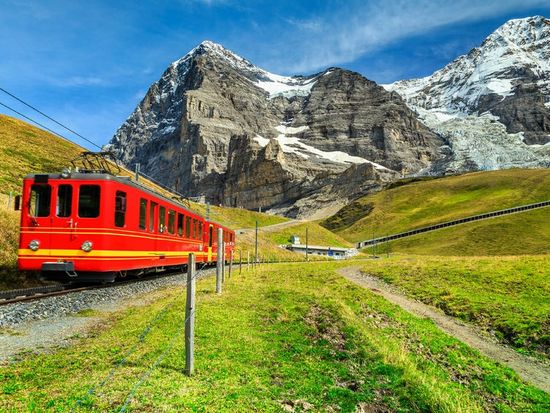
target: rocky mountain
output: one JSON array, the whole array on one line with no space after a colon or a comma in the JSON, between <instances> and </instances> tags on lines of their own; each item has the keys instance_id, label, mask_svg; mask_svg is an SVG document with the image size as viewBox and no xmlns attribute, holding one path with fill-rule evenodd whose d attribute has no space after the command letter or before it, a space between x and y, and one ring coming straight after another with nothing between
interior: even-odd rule
<instances>
[{"instance_id":1,"label":"rocky mountain","mask_svg":"<svg viewBox=\"0 0 550 413\"><path fill-rule=\"evenodd\" d=\"M406 173L421 173L430 169L442 157L438 148L444 143L440 137L422 124L399 96L356 73L335 68L310 76L285 77L270 73L214 43L206 41L169 66L160 79L151 86L143 100L114 136L109 146L127 166L139 163L142 171L188 196L203 196L208 202L248 208L261 208L293 216L319 214L343 205L348 200Z\"/></svg>"},{"instance_id":2,"label":"rocky mountain","mask_svg":"<svg viewBox=\"0 0 550 413\"><path fill-rule=\"evenodd\" d=\"M199 196L212 203L267 210L292 216L322 216L355 198L403 175L443 174L517 167L550 167L550 20L536 16L507 22L493 33L479 46L427 77L380 86L356 73L334 67L310 76L281 76L270 73L214 43L206 41L169 66L160 79L152 85L142 101L112 139L110 147L128 167L140 162L144 172L187 196Z\"/></svg>"},{"instance_id":3,"label":"rocky mountain","mask_svg":"<svg viewBox=\"0 0 550 413\"><path fill-rule=\"evenodd\" d=\"M447 155L446 170L460 172L478 169L497 169L517 166L540 167L550 167L550 20L540 16L510 20L495 31L479 46L427 77L419 79L401 81L385 86L386 90L399 93L427 125L447 140Z\"/></svg>"}]
</instances>

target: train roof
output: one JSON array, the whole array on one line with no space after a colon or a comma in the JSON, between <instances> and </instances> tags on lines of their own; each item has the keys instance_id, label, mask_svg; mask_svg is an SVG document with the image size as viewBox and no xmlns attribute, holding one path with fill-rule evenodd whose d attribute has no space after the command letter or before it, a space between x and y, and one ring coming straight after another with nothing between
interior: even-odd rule
<instances>
[{"instance_id":1,"label":"train roof","mask_svg":"<svg viewBox=\"0 0 550 413\"><path fill-rule=\"evenodd\" d=\"M195 215L200 216L206 220L200 213L191 210L181 203L167 197L146 187L146 186L132 180L131 177L123 176L117 176L106 173L92 173L72 172L69 177L65 178L59 173L46 173L42 174L38 173L27 174L23 179L36 179L37 176L46 176L50 179L57 179L69 181L70 180L103 180L114 181L140 190L165 201L173 205L183 209ZM212 223L224 228L229 229L228 227L212 220L208 220L208 222Z\"/></svg>"}]
</instances>

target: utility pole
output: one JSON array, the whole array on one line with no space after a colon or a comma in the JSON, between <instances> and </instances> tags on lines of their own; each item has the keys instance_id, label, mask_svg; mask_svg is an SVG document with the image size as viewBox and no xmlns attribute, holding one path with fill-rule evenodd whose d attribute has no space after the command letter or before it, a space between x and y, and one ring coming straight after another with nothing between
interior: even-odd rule
<instances>
[{"instance_id":1,"label":"utility pole","mask_svg":"<svg viewBox=\"0 0 550 413\"><path fill-rule=\"evenodd\" d=\"M195 297L196 291L195 268L195 254L189 254L188 261L187 286L187 297L186 302L185 323L185 375L192 376L194 369L194 336L195 314Z\"/></svg>"},{"instance_id":2,"label":"utility pole","mask_svg":"<svg viewBox=\"0 0 550 413\"><path fill-rule=\"evenodd\" d=\"M217 256L216 279L216 293L221 295L222 291L222 281L223 259L223 229L218 227L217 248Z\"/></svg>"},{"instance_id":3,"label":"utility pole","mask_svg":"<svg viewBox=\"0 0 550 413\"><path fill-rule=\"evenodd\" d=\"M375 252L374 247L374 230L372 230L372 257L373 259L375 255L374 252Z\"/></svg>"},{"instance_id":4,"label":"utility pole","mask_svg":"<svg viewBox=\"0 0 550 413\"><path fill-rule=\"evenodd\" d=\"M138 182L139 180L140 167L140 163L136 163L135 166L135 181Z\"/></svg>"},{"instance_id":5,"label":"utility pole","mask_svg":"<svg viewBox=\"0 0 550 413\"><path fill-rule=\"evenodd\" d=\"M258 221L256 221L255 226L255 263L259 262L258 261Z\"/></svg>"},{"instance_id":6,"label":"utility pole","mask_svg":"<svg viewBox=\"0 0 550 413\"><path fill-rule=\"evenodd\" d=\"M230 251L229 261L229 265L228 278L230 279L232 274L233 260L233 251Z\"/></svg>"},{"instance_id":7,"label":"utility pole","mask_svg":"<svg viewBox=\"0 0 550 413\"><path fill-rule=\"evenodd\" d=\"M306 257L306 261L309 261L309 254L308 247L309 243L308 236L308 228L306 225L306 252L305 250Z\"/></svg>"}]
</instances>

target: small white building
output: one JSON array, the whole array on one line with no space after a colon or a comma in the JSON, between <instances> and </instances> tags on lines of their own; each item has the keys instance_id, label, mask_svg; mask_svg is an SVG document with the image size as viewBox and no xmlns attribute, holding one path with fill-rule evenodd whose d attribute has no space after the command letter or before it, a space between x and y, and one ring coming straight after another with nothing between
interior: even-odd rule
<instances>
[{"instance_id":1,"label":"small white building","mask_svg":"<svg viewBox=\"0 0 550 413\"><path fill-rule=\"evenodd\" d=\"M347 248L326 246L320 246L308 245L307 247L303 244L291 244L286 246L286 248L294 252L306 254L306 250L309 255L317 255L326 256L330 258L337 259L346 259L351 257L357 254L357 250L352 248L351 249Z\"/></svg>"}]
</instances>

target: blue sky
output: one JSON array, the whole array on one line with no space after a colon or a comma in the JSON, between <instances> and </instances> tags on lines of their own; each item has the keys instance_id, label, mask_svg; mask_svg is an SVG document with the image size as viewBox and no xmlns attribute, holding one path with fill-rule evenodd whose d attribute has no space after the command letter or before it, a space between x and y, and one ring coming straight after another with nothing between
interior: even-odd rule
<instances>
[{"instance_id":1,"label":"blue sky","mask_svg":"<svg viewBox=\"0 0 550 413\"><path fill-rule=\"evenodd\" d=\"M534 0L490 0L482 1L328 0L187 0L165 1L0 0L0 86L26 100L99 144L106 143L139 102L150 85L158 79L169 63L181 57L202 41L208 39L219 43L261 67L277 74L311 74L332 65L356 71L380 83L428 75L482 42L485 37L510 18L519 18L539 14L550 18L550 2ZM0 102L12 106L64 134L61 130L0 92ZM0 106L0 113L13 114ZM77 142L94 149L76 138Z\"/></svg>"}]
</instances>

